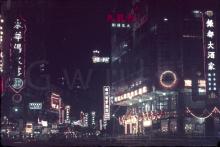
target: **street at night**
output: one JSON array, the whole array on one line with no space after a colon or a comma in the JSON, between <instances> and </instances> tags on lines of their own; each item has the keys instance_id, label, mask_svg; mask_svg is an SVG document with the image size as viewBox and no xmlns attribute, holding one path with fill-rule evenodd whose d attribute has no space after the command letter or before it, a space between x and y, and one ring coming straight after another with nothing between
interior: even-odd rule
<instances>
[{"instance_id":1,"label":"street at night","mask_svg":"<svg viewBox=\"0 0 220 147\"><path fill-rule=\"evenodd\" d=\"M0 71L1 77L0 81L1 103L1 145L26 147L35 146L117 146L220 146L220 38L220 0L215 0L0 0Z\"/></svg>"}]
</instances>

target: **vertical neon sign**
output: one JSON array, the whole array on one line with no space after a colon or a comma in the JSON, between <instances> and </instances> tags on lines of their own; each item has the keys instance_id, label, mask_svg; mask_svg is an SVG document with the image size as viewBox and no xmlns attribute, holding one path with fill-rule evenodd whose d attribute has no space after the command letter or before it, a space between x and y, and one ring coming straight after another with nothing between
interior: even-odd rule
<instances>
[{"instance_id":1,"label":"vertical neon sign","mask_svg":"<svg viewBox=\"0 0 220 147\"><path fill-rule=\"evenodd\" d=\"M216 40L215 42L216 37L215 30L216 24L215 24L213 11L206 11L204 16L205 30L205 34L204 32L205 38L206 56L206 71L207 89L207 93L209 98L216 98L217 96L217 87L216 70L216 62L217 64L216 57Z\"/></svg>"},{"instance_id":2,"label":"vertical neon sign","mask_svg":"<svg viewBox=\"0 0 220 147\"><path fill-rule=\"evenodd\" d=\"M20 93L23 88L24 88L25 70L25 37L26 29L25 22L23 19L19 18L17 18L14 23L13 28L13 32L11 40L10 58L11 70L11 80L10 86L11 88L15 93L13 96L13 101L15 102L19 102L22 100L22 96Z\"/></svg>"}]
</instances>

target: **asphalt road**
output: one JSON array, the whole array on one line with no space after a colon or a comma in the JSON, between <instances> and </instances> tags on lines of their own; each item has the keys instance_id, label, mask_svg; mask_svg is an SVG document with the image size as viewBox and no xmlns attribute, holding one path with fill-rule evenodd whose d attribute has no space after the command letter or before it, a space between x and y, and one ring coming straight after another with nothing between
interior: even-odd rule
<instances>
[{"instance_id":1,"label":"asphalt road","mask_svg":"<svg viewBox=\"0 0 220 147\"><path fill-rule=\"evenodd\" d=\"M33 146L33 147L37 146L38 147L51 146L56 146L60 147L66 146L64 147L79 146L206 146L204 147L211 146L220 146L219 142L220 140L219 138L154 138L152 139L144 137L109 137L107 138L104 137L100 138L91 138L76 140L75 139L69 140L62 140L46 141L34 142L36 141L24 142L19 141L11 143L12 142L7 142L1 141L1 142L3 146L12 146L29 147Z\"/></svg>"}]
</instances>

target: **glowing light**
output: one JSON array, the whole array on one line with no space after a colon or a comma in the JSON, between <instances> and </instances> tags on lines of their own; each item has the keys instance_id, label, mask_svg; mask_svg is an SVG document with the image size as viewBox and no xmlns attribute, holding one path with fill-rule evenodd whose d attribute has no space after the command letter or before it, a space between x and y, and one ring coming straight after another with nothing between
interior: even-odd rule
<instances>
[{"instance_id":1,"label":"glowing light","mask_svg":"<svg viewBox=\"0 0 220 147\"><path fill-rule=\"evenodd\" d=\"M177 78L175 73L171 71L167 70L169 71L164 71L160 76L160 83L163 87L168 88L173 88L171 87L175 86L176 82L177 82ZM172 75L173 79L173 81L172 82L168 84L169 83L164 83L163 80L164 76L166 76L168 74Z\"/></svg>"},{"instance_id":2,"label":"glowing light","mask_svg":"<svg viewBox=\"0 0 220 147\"><path fill-rule=\"evenodd\" d=\"M110 58L108 57L102 57L94 56L92 57L93 63L109 63L110 62Z\"/></svg>"},{"instance_id":3,"label":"glowing light","mask_svg":"<svg viewBox=\"0 0 220 147\"><path fill-rule=\"evenodd\" d=\"M138 91L138 94L141 95L142 95L143 92L141 87Z\"/></svg>"},{"instance_id":4,"label":"glowing light","mask_svg":"<svg viewBox=\"0 0 220 147\"><path fill-rule=\"evenodd\" d=\"M185 87L191 87L192 85L192 80L184 80L184 83Z\"/></svg>"},{"instance_id":5,"label":"glowing light","mask_svg":"<svg viewBox=\"0 0 220 147\"><path fill-rule=\"evenodd\" d=\"M198 80L198 87L206 87L206 81L204 80Z\"/></svg>"},{"instance_id":6,"label":"glowing light","mask_svg":"<svg viewBox=\"0 0 220 147\"><path fill-rule=\"evenodd\" d=\"M42 103L29 103L29 109L34 110L38 110L42 109Z\"/></svg>"},{"instance_id":7,"label":"glowing light","mask_svg":"<svg viewBox=\"0 0 220 147\"><path fill-rule=\"evenodd\" d=\"M128 92L127 95L127 96L130 100L132 98L130 92Z\"/></svg>"},{"instance_id":8,"label":"glowing light","mask_svg":"<svg viewBox=\"0 0 220 147\"><path fill-rule=\"evenodd\" d=\"M207 32L207 37L212 38L214 37L214 32L210 30Z\"/></svg>"},{"instance_id":9,"label":"glowing light","mask_svg":"<svg viewBox=\"0 0 220 147\"><path fill-rule=\"evenodd\" d=\"M124 99L128 98L127 97L127 94L124 94Z\"/></svg>"},{"instance_id":10,"label":"glowing light","mask_svg":"<svg viewBox=\"0 0 220 147\"><path fill-rule=\"evenodd\" d=\"M134 91L134 96L137 96L138 94L137 90Z\"/></svg>"},{"instance_id":11,"label":"glowing light","mask_svg":"<svg viewBox=\"0 0 220 147\"><path fill-rule=\"evenodd\" d=\"M208 45L208 49L214 49L214 43L211 42L213 41L209 41Z\"/></svg>"},{"instance_id":12,"label":"glowing light","mask_svg":"<svg viewBox=\"0 0 220 147\"><path fill-rule=\"evenodd\" d=\"M208 52L208 57L206 58L210 58L215 59L215 52Z\"/></svg>"},{"instance_id":13,"label":"glowing light","mask_svg":"<svg viewBox=\"0 0 220 147\"><path fill-rule=\"evenodd\" d=\"M218 108L216 107L214 107L212 111L211 110L211 114L210 112L207 116L201 117L197 116L193 113L192 112L188 107L186 107L187 111L187 113L188 113L192 116L198 119L204 119L204 120L208 118L214 114L212 113L219 113L220 115L220 112Z\"/></svg>"},{"instance_id":14,"label":"glowing light","mask_svg":"<svg viewBox=\"0 0 220 147\"><path fill-rule=\"evenodd\" d=\"M215 70L215 64L213 62L209 62L211 63L208 63L208 70Z\"/></svg>"},{"instance_id":15,"label":"glowing light","mask_svg":"<svg viewBox=\"0 0 220 147\"><path fill-rule=\"evenodd\" d=\"M169 20L166 18L163 19L165 23L166 22Z\"/></svg>"},{"instance_id":16,"label":"glowing light","mask_svg":"<svg viewBox=\"0 0 220 147\"><path fill-rule=\"evenodd\" d=\"M147 87L145 85L143 88L143 93L146 93L147 91Z\"/></svg>"},{"instance_id":17,"label":"glowing light","mask_svg":"<svg viewBox=\"0 0 220 147\"><path fill-rule=\"evenodd\" d=\"M13 84L11 86L15 89L17 90L22 88L24 84L23 80L20 78L14 78Z\"/></svg>"},{"instance_id":18,"label":"glowing light","mask_svg":"<svg viewBox=\"0 0 220 147\"><path fill-rule=\"evenodd\" d=\"M211 10L207 11L206 10L205 14L210 17L212 17L214 13L212 12L214 11L209 11Z\"/></svg>"},{"instance_id":19,"label":"glowing light","mask_svg":"<svg viewBox=\"0 0 220 147\"><path fill-rule=\"evenodd\" d=\"M143 122L143 126L146 127L152 126L152 120L144 120Z\"/></svg>"},{"instance_id":20,"label":"glowing light","mask_svg":"<svg viewBox=\"0 0 220 147\"><path fill-rule=\"evenodd\" d=\"M134 91L131 92L131 97L135 96L134 95Z\"/></svg>"},{"instance_id":21,"label":"glowing light","mask_svg":"<svg viewBox=\"0 0 220 147\"><path fill-rule=\"evenodd\" d=\"M104 104L104 108L103 119L105 121L110 120L110 86L103 86L103 90L104 102L103 100Z\"/></svg>"},{"instance_id":22,"label":"glowing light","mask_svg":"<svg viewBox=\"0 0 220 147\"><path fill-rule=\"evenodd\" d=\"M208 19L206 22L206 26L212 28L214 27L214 23L212 19Z\"/></svg>"},{"instance_id":23,"label":"glowing light","mask_svg":"<svg viewBox=\"0 0 220 147\"><path fill-rule=\"evenodd\" d=\"M18 112L18 108L15 108L14 111L17 112Z\"/></svg>"}]
</instances>

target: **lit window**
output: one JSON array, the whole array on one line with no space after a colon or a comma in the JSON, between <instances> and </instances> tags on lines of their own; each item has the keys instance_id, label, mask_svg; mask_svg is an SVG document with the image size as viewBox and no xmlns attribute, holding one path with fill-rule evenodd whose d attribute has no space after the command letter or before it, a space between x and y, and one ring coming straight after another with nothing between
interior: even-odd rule
<instances>
[{"instance_id":1,"label":"lit window","mask_svg":"<svg viewBox=\"0 0 220 147\"><path fill-rule=\"evenodd\" d=\"M114 23L112 23L112 27L116 27L116 24Z\"/></svg>"},{"instance_id":2,"label":"lit window","mask_svg":"<svg viewBox=\"0 0 220 147\"><path fill-rule=\"evenodd\" d=\"M132 90L131 95L132 98L134 96L134 92Z\"/></svg>"},{"instance_id":3,"label":"lit window","mask_svg":"<svg viewBox=\"0 0 220 147\"><path fill-rule=\"evenodd\" d=\"M192 81L190 80L184 80L185 86L186 87L191 87L192 85Z\"/></svg>"},{"instance_id":4,"label":"lit window","mask_svg":"<svg viewBox=\"0 0 220 147\"><path fill-rule=\"evenodd\" d=\"M127 97L127 94L124 94L124 99L128 98Z\"/></svg>"},{"instance_id":5,"label":"lit window","mask_svg":"<svg viewBox=\"0 0 220 147\"><path fill-rule=\"evenodd\" d=\"M137 96L138 94L136 89L134 95Z\"/></svg>"},{"instance_id":6,"label":"lit window","mask_svg":"<svg viewBox=\"0 0 220 147\"><path fill-rule=\"evenodd\" d=\"M143 91L142 93L142 88L140 88L139 91L139 95L142 95Z\"/></svg>"},{"instance_id":7,"label":"lit window","mask_svg":"<svg viewBox=\"0 0 220 147\"><path fill-rule=\"evenodd\" d=\"M145 85L143 88L143 93L146 93L147 91L147 87Z\"/></svg>"}]
</instances>

